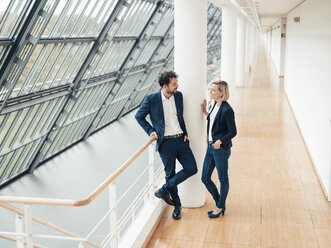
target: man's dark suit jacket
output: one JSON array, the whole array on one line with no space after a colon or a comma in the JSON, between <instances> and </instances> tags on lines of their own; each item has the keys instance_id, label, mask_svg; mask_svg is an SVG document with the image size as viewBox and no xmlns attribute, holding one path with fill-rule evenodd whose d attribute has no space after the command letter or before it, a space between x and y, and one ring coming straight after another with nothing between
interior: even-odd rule
<instances>
[{"instance_id":1,"label":"man's dark suit jacket","mask_svg":"<svg viewBox=\"0 0 331 248\"><path fill-rule=\"evenodd\" d=\"M234 112L232 108L227 101L223 101L216 114L212 128L212 137L213 143L217 141L219 138L222 142L221 147L228 149L232 146L232 142L231 139L236 136L237 133L235 121ZM207 117L207 135L209 135L210 115L210 114ZM212 108L212 110L214 109L217 103L215 101L215 103ZM211 113L212 111L209 112Z\"/></svg>"},{"instance_id":2,"label":"man's dark suit jacket","mask_svg":"<svg viewBox=\"0 0 331 248\"><path fill-rule=\"evenodd\" d=\"M145 99L135 116L136 120L149 136L154 130L157 134L158 138L156 146L157 151L163 140L165 129L164 115L162 102L161 91L153 94L148 95ZM177 91L174 95L175 102L177 113L178 120L181 128L183 132L184 136L187 136L186 126L183 117L183 97L181 92ZM146 121L146 117L149 113L152 125Z\"/></svg>"}]
</instances>

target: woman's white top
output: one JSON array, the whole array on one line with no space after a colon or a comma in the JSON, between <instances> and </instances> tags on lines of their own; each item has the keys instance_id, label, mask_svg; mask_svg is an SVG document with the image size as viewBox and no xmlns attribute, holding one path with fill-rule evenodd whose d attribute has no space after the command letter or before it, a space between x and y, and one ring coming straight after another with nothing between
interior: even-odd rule
<instances>
[{"instance_id":1,"label":"woman's white top","mask_svg":"<svg viewBox=\"0 0 331 248\"><path fill-rule=\"evenodd\" d=\"M208 137L208 141L213 141L212 138L212 129L215 118L219 109L219 106L217 106L217 103L214 108L210 114L209 130L208 133L209 133Z\"/></svg>"}]
</instances>

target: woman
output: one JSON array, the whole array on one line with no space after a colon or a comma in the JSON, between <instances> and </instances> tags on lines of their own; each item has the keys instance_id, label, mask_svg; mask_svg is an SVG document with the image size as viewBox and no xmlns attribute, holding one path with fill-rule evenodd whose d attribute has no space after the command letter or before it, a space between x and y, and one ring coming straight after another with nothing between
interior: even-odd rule
<instances>
[{"instance_id":1,"label":"woman","mask_svg":"<svg viewBox=\"0 0 331 248\"><path fill-rule=\"evenodd\" d=\"M229 188L228 171L228 160L231 153L230 149L232 145L231 139L237 134L235 122L234 111L227 101L229 97L229 91L227 83L224 81L217 81L212 83L212 87L210 91L210 98L216 101L215 102L212 107L209 114L206 110L206 101L205 99L201 105L202 112L207 116L207 124L208 146L203 165L202 178L202 182L203 182L215 201L216 205L214 209L208 212L209 218L217 218L221 215L224 215L226 208L225 204ZM211 179L212 173L216 166L220 183L220 193L219 193L215 184Z\"/></svg>"}]
</instances>

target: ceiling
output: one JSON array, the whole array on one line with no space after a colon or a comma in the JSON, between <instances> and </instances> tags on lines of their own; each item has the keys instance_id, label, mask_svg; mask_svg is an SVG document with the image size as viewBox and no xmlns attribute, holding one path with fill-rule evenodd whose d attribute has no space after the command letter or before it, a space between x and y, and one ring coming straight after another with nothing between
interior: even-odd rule
<instances>
[{"instance_id":1,"label":"ceiling","mask_svg":"<svg viewBox=\"0 0 331 248\"><path fill-rule=\"evenodd\" d=\"M286 17L289 12L294 8L306 0L209 0L212 2L220 6L227 4L231 4L235 6L241 13L249 19L257 26L262 30L269 30L271 25L278 21L281 17Z\"/></svg>"},{"instance_id":2,"label":"ceiling","mask_svg":"<svg viewBox=\"0 0 331 248\"><path fill-rule=\"evenodd\" d=\"M288 12L289 12L298 5L304 1L302 0L276 0L278 1L272 0L255 0L255 5L258 10L259 14L262 30L269 27L279 20L280 18L285 17L287 16Z\"/></svg>"}]
</instances>

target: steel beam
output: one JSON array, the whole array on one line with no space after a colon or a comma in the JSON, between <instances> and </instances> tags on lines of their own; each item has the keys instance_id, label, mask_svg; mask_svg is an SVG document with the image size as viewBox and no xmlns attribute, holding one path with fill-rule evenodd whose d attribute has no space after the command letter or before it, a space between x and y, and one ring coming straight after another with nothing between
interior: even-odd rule
<instances>
[{"instance_id":1,"label":"steel beam","mask_svg":"<svg viewBox=\"0 0 331 248\"><path fill-rule=\"evenodd\" d=\"M1 103L0 108L0 112L1 114L13 90L15 85L30 57L40 37L48 23L50 19L58 4L59 0L54 3L49 13L43 11L43 9L48 0L37 0L32 7L30 12L26 19L20 32L17 38L14 43L12 48L6 58L0 72L0 92L3 88L7 88L7 92L4 98ZM31 34L34 30L35 26L40 24L38 22L40 18L43 18L44 20L38 33L38 36L36 37ZM30 46L24 57L25 58L20 58L21 53L28 43ZM16 76L12 76L13 70L15 75Z\"/></svg>"},{"instance_id":2,"label":"steel beam","mask_svg":"<svg viewBox=\"0 0 331 248\"><path fill-rule=\"evenodd\" d=\"M46 140L48 140L52 130L58 127L57 123L62 115L67 115L66 107L67 107L73 94L85 87L80 88L82 80L85 73L88 69L93 59L96 55L98 53L99 49L104 41L109 38L107 35L108 32L113 25L118 23L118 15L122 12L123 7L130 6L128 2L124 0L119 0L116 5L108 19L94 44L84 62L77 74L71 85L71 89L61 109L55 117L52 123L52 127L49 131L47 135L43 137L43 139L39 146L34 155L34 159L32 163L29 168L29 171L32 172L45 157L49 148L44 155L40 152Z\"/></svg>"},{"instance_id":3,"label":"steel beam","mask_svg":"<svg viewBox=\"0 0 331 248\"><path fill-rule=\"evenodd\" d=\"M146 67L145 72L148 72L151 66L151 63L154 58L158 53L160 49L164 44L163 44L171 30L172 30L174 23L174 21L172 21L167 30L161 41L159 43L157 47L154 51L149 60ZM117 119L121 118L126 112L130 107L132 105L128 105L129 100L130 101L133 102L136 97L137 93L136 95L137 91L136 90L139 84L139 82L134 89L131 94L128 98L121 111ZM144 80L144 74L141 79L140 77L140 82ZM146 80L150 74L149 72L145 77Z\"/></svg>"},{"instance_id":4,"label":"steel beam","mask_svg":"<svg viewBox=\"0 0 331 248\"><path fill-rule=\"evenodd\" d=\"M140 55L143 50L139 45L145 35L147 29L151 24L156 16L159 10L163 5L164 4L164 0L159 0L161 1L158 1L156 6L152 14L144 27L141 32L138 38L135 42L130 51L123 62L120 68L118 73L118 77L117 81L114 85L115 88L116 83L119 83L119 79L124 82L126 78L127 78L129 73L132 68L130 68L128 72L125 73L125 76L123 76L125 71L126 71L125 68L127 64L130 60L132 55L136 50L137 49L141 49L141 51L137 57L138 59ZM96 112L95 116L92 121L84 136L84 139L88 139L86 138L92 133L93 133L96 128L96 127L97 126L93 125L94 121L97 117L102 109L102 107L106 102L108 98L109 97L106 97L98 112ZM117 92L119 92L121 88L119 88ZM110 92L111 93L113 89L113 87Z\"/></svg>"}]
</instances>

